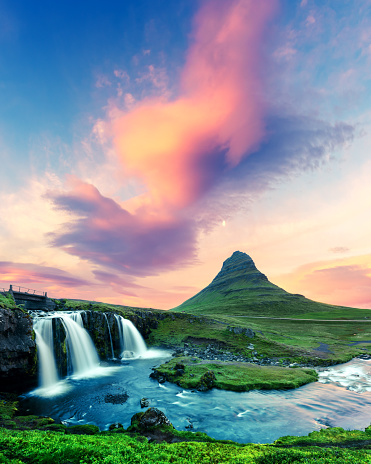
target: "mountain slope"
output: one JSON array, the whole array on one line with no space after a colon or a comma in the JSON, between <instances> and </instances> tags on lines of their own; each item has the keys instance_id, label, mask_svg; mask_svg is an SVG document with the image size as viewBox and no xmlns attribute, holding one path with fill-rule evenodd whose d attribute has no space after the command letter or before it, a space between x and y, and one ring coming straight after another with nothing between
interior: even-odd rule
<instances>
[{"instance_id":1,"label":"mountain slope","mask_svg":"<svg viewBox=\"0 0 371 464\"><path fill-rule=\"evenodd\" d=\"M301 295L289 293L269 281L267 277L258 270L250 256L237 250L224 262L221 270L209 285L197 294L172 310L208 314L241 315L253 315L283 317L291 317L308 313L327 312L335 310L350 310L348 308L319 303L310 300Z\"/></svg>"}]
</instances>

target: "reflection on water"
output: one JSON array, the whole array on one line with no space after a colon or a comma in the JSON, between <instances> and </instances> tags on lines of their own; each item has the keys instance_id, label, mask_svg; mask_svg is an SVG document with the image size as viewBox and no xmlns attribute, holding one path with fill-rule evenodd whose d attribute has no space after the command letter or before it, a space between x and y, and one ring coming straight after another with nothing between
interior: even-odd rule
<instances>
[{"instance_id":1,"label":"reflection on water","mask_svg":"<svg viewBox=\"0 0 371 464\"><path fill-rule=\"evenodd\" d=\"M244 393L228 392L214 389L208 392L197 392L185 390L170 383L160 384L155 380L149 378L151 368L164 362L164 352L161 358L128 360L123 365L106 367L93 378L71 378L64 381L68 387L58 396L45 397L37 396L37 391L23 399L23 407L37 414L47 415L70 424L94 423L104 430L112 423L121 422L125 427L129 427L131 416L140 410L140 398L145 397L151 400L150 406L159 408L166 414L176 428L183 430L192 422L194 431L202 431L217 439L229 439L241 442L269 443L284 435L303 435L326 426L339 426L347 429L364 428L371 423L371 361L355 360L342 365L320 370L320 382L313 383L294 390L282 391L253 391ZM112 401L112 398L121 398L121 401Z\"/></svg>"}]
</instances>

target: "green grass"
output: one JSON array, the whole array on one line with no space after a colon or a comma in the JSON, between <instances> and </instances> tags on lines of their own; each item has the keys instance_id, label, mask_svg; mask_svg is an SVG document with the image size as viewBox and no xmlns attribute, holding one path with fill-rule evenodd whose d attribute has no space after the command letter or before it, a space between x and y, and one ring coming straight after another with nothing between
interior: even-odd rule
<instances>
[{"instance_id":1,"label":"green grass","mask_svg":"<svg viewBox=\"0 0 371 464\"><path fill-rule=\"evenodd\" d=\"M2 308L13 309L17 307L15 302L14 299L10 293L1 294L0 292L0 308Z\"/></svg>"},{"instance_id":2,"label":"green grass","mask_svg":"<svg viewBox=\"0 0 371 464\"><path fill-rule=\"evenodd\" d=\"M102 464L119 464L123 463L154 464L166 463L183 464L217 464L222 463L245 464L249 463L264 464L290 464L294 463L339 464L362 464L371 462L371 451L367 449L354 449L307 447L283 449L273 445L259 445L251 444L243 446L235 444L186 442L170 444L165 443L154 444L122 434L84 435L67 435L58 433L38 431L11 431L4 429L0 429L0 462L4 464Z\"/></svg>"},{"instance_id":3,"label":"green grass","mask_svg":"<svg viewBox=\"0 0 371 464\"><path fill-rule=\"evenodd\" d=\"M286 367L272 366L259 366L247 363L233 363L219 362L203 363L197 358L181 357L177 357L158 367L156 371L162 375L169 381L175 383L184 388L198 388L202 382L202 377L207 371L212 371L216 378L211 387L225 390L242 391L248 391L254 389L286 389L297 388L305 384L316 381L319 377L315 370L299 368L294 369ZM178 375L177 366L184 366L184 374Z\"/></svg>"},{"instance_id":4,"label":"green grass","mask_svg":"<svg viewBox=\"0 0 371 464\"><path fill-rule=\"evenodd\" d=\"M337 322L286 320L252 319L241 317L220 317L197 316L186 313L175 313L172 319L170 311L167 318L159 322L157 329L152 330L148 340L149 344L155 346L183 346L184 343L197 341L206 345L210 343L215 344L225 351L229 351L248 357L252 356L251 351L246 347L253 342L259 358L287 359L293 362L301 362L309 364L334 364L348 361L356 355L369 352L371 344L355 346L348 346L353 341L371 340L371 322ZM255 338L249 338L242 334L235 334L228 330L228 326L250 328L255 332ZM328 345L329 353L316 351L322 342Z\"/></svg>"},{"instance_id":5,"label":"green grass","mask_svg":"<svg viewBox=\"0 0 371 464\"><path fill-rule=\"evenodd\" d=\"M282 437L274 442L276 445L295 446L312 446L335 445L346 445L346 444L355 446L360 445L365 445L368 440L371 445L371 426L368 426L365 431L357 430L349 431L339 427L328 428L324 428L318 431L314 431L303 437L289 436Z\"/></svg>"}]
</instances>

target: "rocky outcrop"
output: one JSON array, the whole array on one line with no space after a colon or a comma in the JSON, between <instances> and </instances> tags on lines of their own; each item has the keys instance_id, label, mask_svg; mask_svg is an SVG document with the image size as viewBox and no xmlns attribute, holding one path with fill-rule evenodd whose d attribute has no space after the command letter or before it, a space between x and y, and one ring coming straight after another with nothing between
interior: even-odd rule
<instances>
[{"instance_id":1,"label":"rocky outcrop","mask_svg":"<svg viewBox=\"0 0 371 464\"><path fill-rule=\"evenodd\" d=\"M37 384L37 370L36 345L32 328L32 319L28 314L19 309L3 309L0 309L0 391L13 390L25 390Z\"/></svg>"}]
</instances>

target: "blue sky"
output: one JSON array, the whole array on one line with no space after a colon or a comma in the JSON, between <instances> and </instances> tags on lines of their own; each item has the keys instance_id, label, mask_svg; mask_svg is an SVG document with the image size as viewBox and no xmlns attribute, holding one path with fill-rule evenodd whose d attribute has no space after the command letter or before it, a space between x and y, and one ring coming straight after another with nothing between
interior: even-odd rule
<instances>
[{"instance_id":1,"label":"blue sky","mask_svg":"<svg viewBox=\"0 0 371 464\"><path fill-rule=\"evenodd\" d=\"M368 182L364 181L370 172L371 42L371 5L369 1L268 0L262 7L250 0L190 0L184 1L128 0L108 2L0 1L0 150L3 169L0 173L1 218L0 275L4 282L46 287L57 296L67 293L65 282L75 282L71 295L149 306L171 307L207 285L228 255L237 249L250 253L264 273L289 290L334 303L371 307L371 295L366 288L371 281L371 250L367 238L371 228ZM347 290L343 282L353 282L356 275L360 285ZM328 277L327 293L316 276Z\"/></svg>"}]
</instances>

